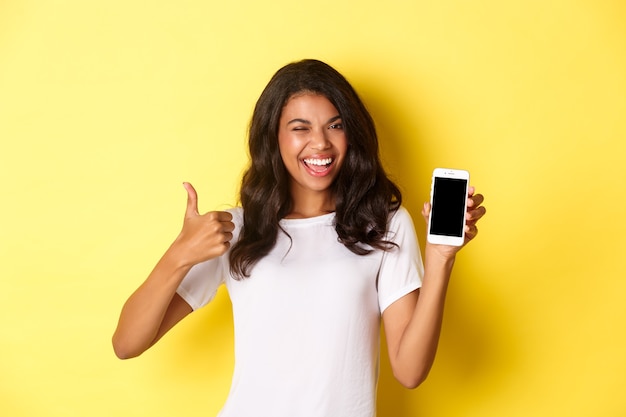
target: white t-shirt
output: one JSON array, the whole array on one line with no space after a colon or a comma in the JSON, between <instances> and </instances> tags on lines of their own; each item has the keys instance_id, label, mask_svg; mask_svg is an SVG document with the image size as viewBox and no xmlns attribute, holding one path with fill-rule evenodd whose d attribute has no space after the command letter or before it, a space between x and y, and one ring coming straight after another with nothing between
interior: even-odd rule
<instances>
[{"instance_id":1,"label":"white t-shirt","mask_svg":"<svg viewBox=\"0 0 626 417\"><path fill-rule=\"evenodd\" d=\"M374 417L378 368L380 320L382 312L397 299L420 287L423 274L422 261L411 217L402 206L391 218L387 238L400 246L389 251L376 250L364 257L354 254L338 241L334 225L335 213L307 219L284 219L279 223L291 238L281 231L274 249L256 264L247 279L235 280L229 274L228 254L194 266L179 287L178 293L195 310L211 301L222 282L226 285L232 302L235 331L235 367L229 395L219 417ZM232 210L236 241L242 223L243 210L239 208Z\"/></svg>"}]
</instances>

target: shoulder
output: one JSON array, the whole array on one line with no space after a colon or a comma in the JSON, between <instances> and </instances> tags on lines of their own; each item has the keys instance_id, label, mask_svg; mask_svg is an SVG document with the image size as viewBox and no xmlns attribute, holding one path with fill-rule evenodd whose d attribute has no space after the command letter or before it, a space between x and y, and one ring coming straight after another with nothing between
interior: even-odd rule
<instances>
[{"instance_id":1,"label":"shoulder","mask_svg":"<svg viewBox=\"0 0 626 417\"><path fill-rule=\"evenodd\" d=\"M404 206L400 206L397 210L391 212L389 217L388 226L391 229L408 226L413 227L413 221L411 216L408 210Z\"/></svg>"},{"instance_id":2,"label":"shoulder","mask_svg":"<svg viewBox=\"0 0 626 417\"><path fill-rule=\"evenodd\" d=\"M406 239L415 240L416 238L416 232L413 220L408 210L405 207L401 206L389 215L389 219L387 227L387 239L399 244L402 241Z\"/></svg>"}]
</instances>

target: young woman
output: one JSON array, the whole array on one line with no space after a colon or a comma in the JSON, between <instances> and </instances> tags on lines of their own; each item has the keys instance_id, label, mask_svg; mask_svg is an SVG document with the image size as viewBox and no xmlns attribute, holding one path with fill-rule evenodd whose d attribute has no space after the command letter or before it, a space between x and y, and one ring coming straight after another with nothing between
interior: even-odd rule
<instances>
[{"instance_id":1,"label":"young woman","mask_svg":"<svg viewBox=\"0 0 626 417\"><path fill-rule=\"evenodd\" d=\"M382 169L374 123L355 91L342 75L328 65L317 60L306 60L286 65L273 76L256 104L249 131L250 167L244 175L240 192L241 207L224 212L198 213L196 192L190 184L184 183L189 198L182 230L143 284L133 293L124 306L112 342L119 358L131 358L144 352L185 316L210 302L221 283L226 285L232 302L235 330L235 367L230 394L221 412L221 417L260 416L283 417L304 416L374 416L375 410L380 321L382 316L393 373L401 384L413 389L426 378L434 359L440 331L446 291L458 247L426 244L423 265L411 217L401 204L401 192ZM476 223L484 214L483 198L471 188L468 197L466 243L477 234ZM427 218L430 208L426 203L422 215Z\"/></svg>"}]
</instances>

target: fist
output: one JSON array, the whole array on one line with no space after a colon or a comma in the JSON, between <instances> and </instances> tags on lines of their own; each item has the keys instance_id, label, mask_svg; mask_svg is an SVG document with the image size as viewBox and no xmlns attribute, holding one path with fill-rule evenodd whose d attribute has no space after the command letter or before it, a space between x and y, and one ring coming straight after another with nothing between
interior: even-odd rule
<instances>
[{"instance_id":1,"label":"fist","mask_svg":"<svg viewBox=\"0 0 626 417\"><path fill-rule=\"evenodd\" d=\"M223 211L212 211L201 215L198 210L198 198L197 193L193 186L189 183L183 183L187 193L187 205L184 218L183 227L176 241L189 264L195 264L223 255L229 248L235 227L230 213Z\"/></svg>"}]
</instances>

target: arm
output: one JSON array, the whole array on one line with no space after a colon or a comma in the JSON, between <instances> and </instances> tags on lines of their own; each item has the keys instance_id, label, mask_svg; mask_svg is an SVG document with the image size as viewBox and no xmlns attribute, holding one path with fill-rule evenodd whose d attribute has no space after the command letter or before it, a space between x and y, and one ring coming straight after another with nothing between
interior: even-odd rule
<instances>
[{"instance_id":1,"label":"arm","mask_svg":"<svg viewBox=\"0 0 626 417\"><path fill-rule=\"evenodd\" d=\"M426 379L434 360L441 330L445 298L458 247L431 244L427 243L425 249L425 268L422 288L406 295L389 306L383 313L383 320L392 370L397 380L407 388L415 388ZM485 214L485 208L481 206L483 195L474 195L474 187L470 188L466 226L466 244L477 235L476 222ZM427 220L431 206L426 204L422 213Z\"/></svg>"},{"instance_id":2,"label":"arm","mask_svg":"<svg viewBox=\"0 0 626 417\"><path fill-rule=\"evenodd\" d=\"M191 308L176 292L178 287L193 265L223 255L229 247L234 227L231 214L226 212L212 212L200 215L197 208L197 195L191 184L185 183L188 194L187 208L182 231L165 253L143 284L131 295L122 308L118 324L112 339L114 351L119 358L124 359L138 356L154 344L171 328L191 312Z\"/></svg>"},{"instance_id":3,"label":"arm","mask_svg":"<svg viewBox=\"0 0 626 417\"><path fill-rule=\"evenodd\" d=\"M177 260L172 251L168 250L155 267L144 283L131 295L124 305L112 340L115 353L120 359L126 359L138 356L154 344L163 335L177 323L192 311L191 307L175 292L190 267L177 267Z\"/></svg>"}]
</instances>

